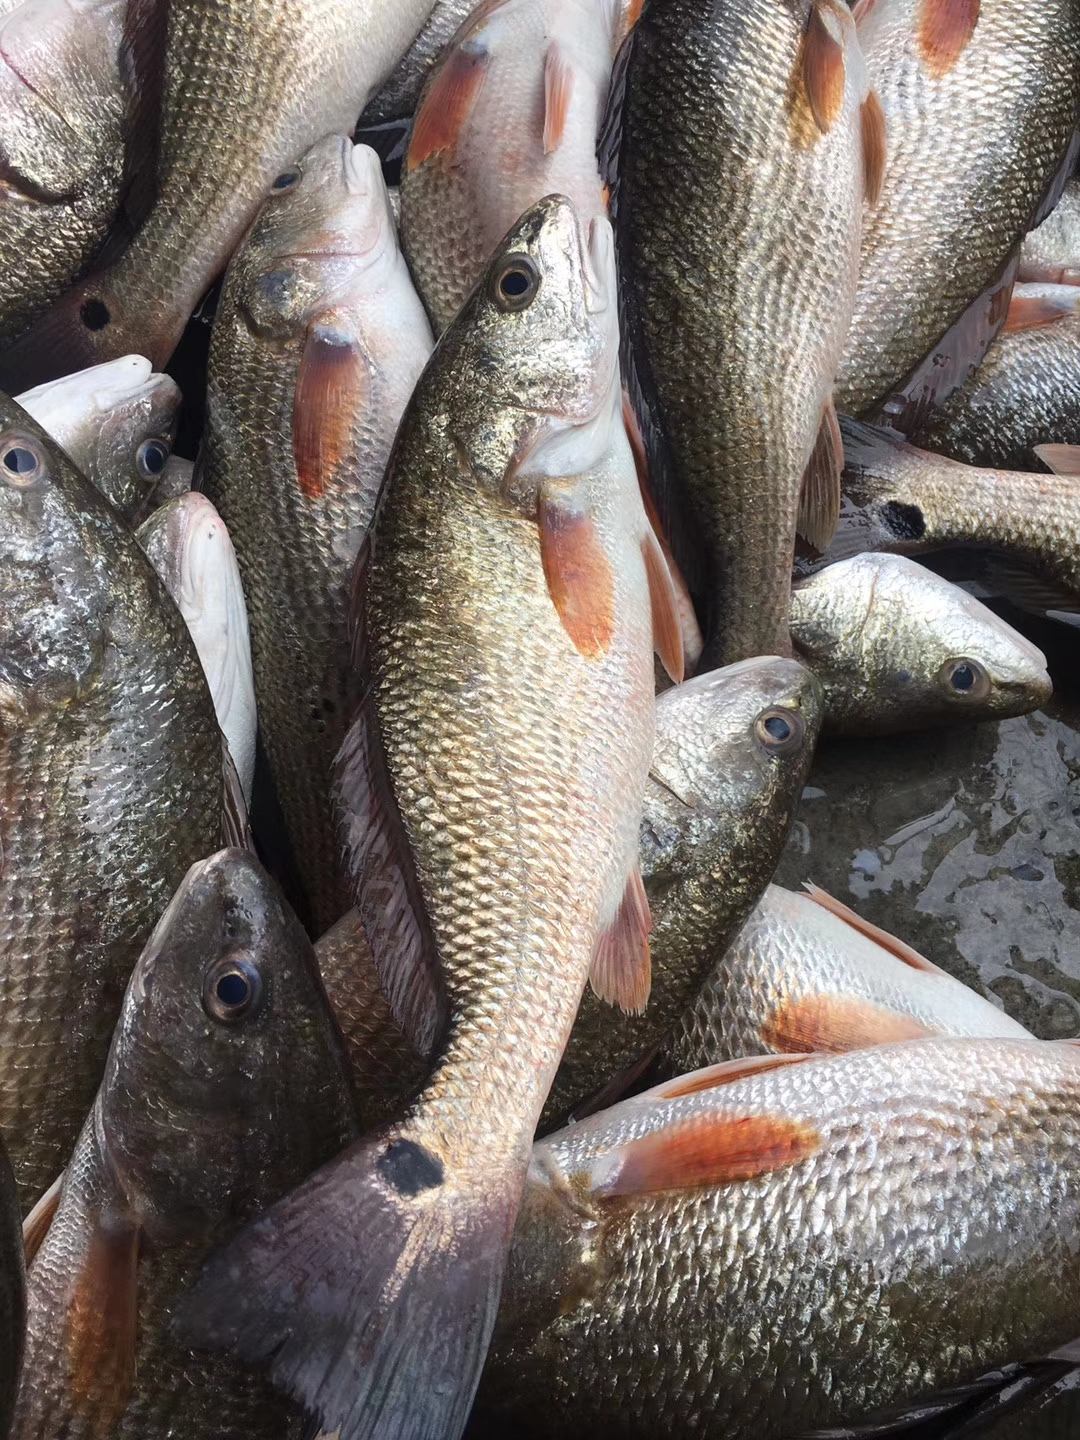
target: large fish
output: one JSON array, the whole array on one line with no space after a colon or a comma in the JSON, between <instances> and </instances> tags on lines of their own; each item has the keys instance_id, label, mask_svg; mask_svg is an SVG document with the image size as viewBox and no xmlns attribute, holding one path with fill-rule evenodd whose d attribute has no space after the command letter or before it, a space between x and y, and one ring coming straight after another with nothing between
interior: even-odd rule
<instances>
[{"instance_id":1,"label":"large fish","mask_svg":"<svg viewBox=\"0 0 1080 1440\"><path fill-rule=\"evenodd\" d=\"M833 0L663 0L647 7L631 34L622 82L613 88L614 124L622 123L613 194L628 381L648 447L651 478L666 529L706 624L705 666L789 650L790 570L803 485L800 529L821 548L832 532L839 503L839 444L830 396L854 296L864 193L875 191L881 144L880 107L867 84L850 13Z\"/></svg>"},{"instance_id":2,"label":"large fish","mask_svg":"<svg viewBox=\"0 0 1080 1440\"><path fill-rule=\"evenodd\" d=\"M565 199L551 196L524 215L495 252L486 275L434 353L403 418L361 577L365 702L338 760L339 787L360 915L393 1006L419 1052L435 1059L431 1079L403 1118L363 1141L250 1228L209 1270L189 1315L193 1333L271 1364L271 1375L343 1438L429 1435L454 1440L464 1426L490 1332L535 1127L589 975L600 993L633 1009L648 999L648 910L638 870L638 829L654 734L651 592L670 602L669 581L629 466L614 451L626 445L619 391L614 253L607 220L592 220L586 235Z\"/></svg>"},{"instance_id":3,"label":"large fish","mask_svg":"<svg viewBox=\"0 0 1080 1440\"><path fill-rule=\"evenodd\" d=\"M769 886L733 944L716 950L717 962L709 979L674 1029L663 1056L663 1072L672 1075L741 1057L808 1052L839 1053L865 1046L935 1035L1031 1038L1028 1031L988 1000L930 962L905 943L878 929L814 887L808 895Z\"/></svg>"},{"instance_id":4,"label":"large fish","mask_svg":"<svg viewBox=\"0 0 1080 1440\"><path fill-rule=\"evenodd\" d=\"M181 398L179 387L170 376L153 372L149 360L132 354L52 381L16 396L17 402L41 425L94 485L133 524L146 514L171 456Z\"/></svg>"},{"instance_id":5,"label":"large fish","mask_svg":"<svg viewBox=\"0 0 1080 1440\"><path fill-rule=\"evenodd\" d=\"M563 193L573 202L582 220L606 214L607 203L597 160L597 138L608 95L614 56L628 25L629 0L485 0L458 31L426 87L412 129L401 184L403 247L437 333L448 325L483 272L493 248L521 214L548 193Z\"/></svg>"},{"instance_id":6,"label":"large fish","mask_svg":"<svg viewBox=\"0 0 1080 1440\"><path fill-rule=\"evenodd\" d=\"M1074 1044L983 1038L915 1041L830 1057L804 1056L742 1061L685 1076L574 1126L536 1146L479 1406L492 1418L491 1435L766 1440L874 1421L885 1412L918 1408L1011 1362L1047 1353L1080 1334L1080 1259L1075 1241L1080 1199L1080 1050Z\"/></svg>"},{"instance_id":7,"label":"large fish","mask_svg":"<svg viewBox=\"0 0 1080 1440\"><path fill-rule=\"evenodd\" d=\"M1049 216L1027 236L1022 247L1018 279L1022 282L1035 282L1080 285L1080 177L1067 184L1060 200Z\"/></svg>"},{"instance_id":8,"label":"large fish","mask_svg":"<svg viewBox=\"0 0 1080 1440\"><path fill-rule=\"evenodd\" d=\"M342 871L330 800L332 766L358 698L347 626L351 566L371 519L397 425L432 347L431 332L400 252L378 159L372 150L331 135L303 157L294 189L268 202L230 268L213 330L209 368L207 426L200 458L200 483L221 511L236 547L248 601L261 734L308 904L306 917L316 934L335 922L352 901Z\"/></svg>"},{"instance_id":9,"label":"large fish","mask_svg":"<svg viewBox=\"0 0 1080 1440\"><path fill-rule=\"evenodd\" d=\"M793 586L792 636L796 651L821 679L826 692L826 728L839 734L880 734L1024 714L1045 704L1053 691L1042 652L981 602L921 565L892 554L861 554L828 566Z\"/></svg>"},{"instance_id":10,"label":"large fish","mask_svg":"<svg viewBox=\"0 0 1080 1440\"><path fill-rule=\"evenodd\" d=\"M250 801L254 771L257 727L248 620L239 568L227 528L211 502L200 492L189 492L164 503L138 528L137 539L184 618L202 665L220 728L228 746L245 797Z\"/></svg>"},{"instance_id":11,"label":"large fish","mask_svg":"<svg viewBox=\"0 0 1080 1440\"><path fill-rule=\"evenodd\" d=\"M1019 573L1009 579L1019 598L1042 603L1047 610L1076 611L1080 599L1080 448L1065 446L1040 446L1038 451L1064 473L1051 475L973 467L914 447L890 429L844 420L845 464L845 514L830 553L837 558L855 551L880 550L911 554L942 547L974 545L1000 554L1009 565L1039 577L1036 585Z\"/></svg>"},{"instance_id":12,"label":"large fish","mask_svg":"<svg viewBox=\"0 0 1080 1440\"><path fill-rule=\"evenodd\" d=\"M220 845L223 799L221 738L205 679L184 622L119 516L19 406L0 397L0 954L0 1118L24 1201L34 1201L62 1168L97 1087L129 973L155 921L191 862Z\"/></svg>"},{"instance_id":13,"label":"large fish","mask_svg":"<svg viewBox=\"0 0 1080 1440\"><path fill-rule=\"evenodd\" d=\"M6 7L0 23L0 200L0 346L8 344L60 296L94 258L109 232L134 171L140 133L156 99L149 56L138 33L151 28L164 12L166 0L81 0L76 4L47 0L25 0ZM13 386L21 381L17 371L8 378Z\"/></svg>"},{"instance_id":14,"label":"large fish","mask_svg":"<svg viewBox=\"0 0 1080 1440\"><path fill-rule=\"evenodd\" d=\"M31 1246L27 1348L13 1440L155 1440L286 1439L299 1433L293 1409L257 1377L241 1374L221 1356L194 1355L171 1332L172 1313L209 1248L297 1183L354 1137L356 1128L345 1058L303 929L257 861L241 850L225 850L191 867L133 972L99 1090L60 1185L28 1224Z\"/></svg>"},{"instance_id":15,"label":"large fish","mask_svg":"<svg viewBox=\"0 0 1080 1440\"><path fill-rule=\"evenodd\" d=\"M1080 9L1073 0L1048 0L1035 6L1020 0L861 0L856 9L859 38L885 113L887 152L881 197L865 221L858 292L836 397L839 410L868 417L900 390L911 404L903 413L918 419L978 362L1002 322L1012 273L1005 270L1044 204L1052 201L1080 114Z\"/></svg>"},{"instance_id":16,"label":"large fish","mask_svg":"<svg viewBox=\"0 0 1080 1440\"><path fill-rule=\"evenodd\" d=\"M911 435L915 443L969 464L1019 470L1036 469L1035 447L1044 443L1080 444L1080 285L1024 284L1014 289L1005 325L978 368L942 407Z\"/></svg>"},{"instance_id":17,"label":"large fish","mask_svg":"<svg viewBox=\"0 0 1080 1440\"><path fill-rule=\"evenodd\" d=\"M378 125L412 116L428 75L454 36L458 28L475 7L477 0L436 0L430 14L406 52L369 101L360 117L360 128Z\"/></svg>"},{"instance_id":18,"label":"large fish","mask_svg":"<svg viewBox=\"0 0 1080 1440\"><path fill-rule=\"evenodd\" d=\"M161 367L168 360L197 302L225 265L264 199L298 183L297 160L323 135L351 130L370 92L390 70L430 12L434 0L290 0L169 0L146 43L164 48L164 77L152 202L145 219L117 261L79 281L0 361L0 374L9 380L29 370L35 380L137 350Z\"/></svg>"}]
</instances>

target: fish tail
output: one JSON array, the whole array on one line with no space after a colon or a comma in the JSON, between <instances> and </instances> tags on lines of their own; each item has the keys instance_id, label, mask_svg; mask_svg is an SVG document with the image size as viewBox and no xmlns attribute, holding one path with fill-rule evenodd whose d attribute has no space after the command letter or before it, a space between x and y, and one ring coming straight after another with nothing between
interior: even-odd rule
<instances>
[{"instance_id":1,"label":"fish tail","mask_svg":"<svg viewBox=\"0 0 1080 1440\"><path fill-rule=\"evenodd\" d=\"M325 1433L339 1432L340 1440L456 1440L465 1427L494 1324L508 1248L524 1182L526 1161L482 1182L449 1173L442 1157L424 1141L421 1110L411 1120L358 1142L246 1228L211 1259L179 1314L179 1330L187 1343L211 1349L229 1349L251 1364L267 1364L272 1381L315 1415Z\"/></svg>"}]
</instances>

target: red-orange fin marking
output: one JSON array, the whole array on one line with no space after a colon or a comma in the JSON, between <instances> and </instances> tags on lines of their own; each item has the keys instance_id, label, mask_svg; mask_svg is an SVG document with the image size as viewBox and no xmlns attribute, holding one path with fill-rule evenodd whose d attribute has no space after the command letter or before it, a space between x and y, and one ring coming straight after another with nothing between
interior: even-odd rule
<instances>
[{"instance_id":1,"label":"red-orange fin marking","mask_svg":"<svg viewBox=\"0 0 1080 1440\"><path fill-rule=\"evenodd\" d=\"M818 994L784 1000L761 1026L760 1037L765 1046L781 1054L816 1052L837 1054L871 1046L922 1038L936 1033L912 1018L869 1001L833 995Z\"/></svg>"},{"instance_id":2,"label":"red-orange fin marking","mask_svg":"<svg viewBox=\"0 0 1080 1440\"><path fill-rule=\"evenodd\" d=\"M788 1054L745 1057L723 1062L691 1072L644 1092L640 1099L671 1100L729 1085L743 1079L789 1065L802 1063L815 1057L809 1054Z\"/></svg>"},{"instance_id":3,"label":"red-orange fin marking","mask_svg":"<svg viewBox=\"0 0 1080 1440\"><path fill-rule=\"evenodd\" d=\"M99 1218L92 1228L78 1266L66 1316L65 1339L73 1408L92 1419L94 1436L107 1440L127 1405L134 1379L136 1337L139 1230L126 1222L104 1222Z\"/></svg>"},{"instance_id":4,"label":"red-orange fin marking","mask_svg":"<svg viewBox=\"0 0 1080 1440\"><path fill-rule=\"evenodd\" d=\"M866 920L852 909L813 883L804 880L804 889L809 899L914 969L933 974L942 975L944 971L904 941Z\"/></svg>"},{"instance_id":5,"label":"red-orange fin marking","mask_svg":"<svg viewBox=\"0 0 1080 1440\"><path fill-rule=\"evenodd\" d=\"M650 596L654 647L670 679L677 685L684 679L685 663L676 592L664 554L651 527L642 537L642 550Z\"/></svg>"},{"instance_id":6,"label":"red-orange fin marking","mask_svg":"<svg viewBox=\"0 0 1080 1440\"><path fill-rule=\"evenodd\" d=\"M939 78L948 73L955 65L974 34L980 16L981 0L922 0L917 26L917 35L920 53L930 73Z\"/></svg>"},{"instance_id":7,"label":"red-orange fin marking","mask_svg":"<svg viewBox=\"0 0 1080 1440\"><path fill-rule=\"evenodd\" d=\"M1016 289L1012 295L1003 329L1008 334L1052 325L1075 313L1077 309L1077 302L1062 302L1054 298L1032 295Z\"/></svg>"},{"instance_id":8,"label":"red-orange fin marking","mask_svg":"<svg viewBox=\"0 0 1080 1440\"><path fill-rule=\"evenodd\" d=\"M293 451L302 494L313 500L322 496L330 479L338 472L348 454L358 409L370 390L370 379L365 358L357 340L333 322L333 316L318 318L309 326L297 375L293 414Z\"/></svg>"},{"instance_id":9,"label":"red-orange fin marking","mask_svg":"<svg viewBox=\"0 0 1080 1440\"><path fill-rule=\"evenodd\" d=\"M550 154L558 147L562 139L574 87L574 72L571 64L556 41L552 42L547 49L544 66L544 107L543 148L545 154Z\"/></svg>"},{"instance_id":10,"label":"red-orange fin marking","mask_svg":"<svg viewBox=\"0 0 1080 1440\"><path fill-rule=\"evenodd\" d=\"M881 194L887 157L887 126L884 111L876 91L871 89L860 104L860 120L865 200L872 206L877 204Z\"/></svg>"},{"instance_id":11,"label":"red-orange fin marking","mask_svg":"<svg viewBox=\"0 0 1080 1440\"><path fill-rule=\"evenodd\" d=\"M845 65L843 44L836 36L829 22L838 23L833 17L826 18L827 12L818 0L813 0L803 41L802 60L802 73L808 101L819 131L826 135L838 118L843 106L845 82Z\"/></svg>"},{"instance_id":12,"label":"red-orange fin marking","mask_svg":"<svg viewBox=\"0 0 1080 1440\"><path fill-rule=\"evenodd\" d=\"M574 508L568 496L547 490L541 493L538 508L538 522L542 562L548 589L563 626L577 649L586 658L599 659L608 651L614 632L614 577L592 519Z\"/></svg>"},{"instance_id":13,"label":"red-orange fin marking","mask_svg":"<svg viewBox=\"0 0 1080 1440\"><path fill-rule=\"evenodd\" d=\"M435 155L449 154L452 158L483 85L489 63L489 55L486 48L474 42L465 42L450 52L430 82L415 120L406 159L406 170L410 172Z\"/></svg>"},{"instance_id":14,"label":"red-orange fin marking","mask_svg":"<svg viewBox=\"0 0 1080 1440\"><path fill-rule=\"evenodd\" d=\"M627 881L623 897L612 921L597 940L590 972L590 981L594 991L600 999L618 1006L627 1013L640 1013L646 1009L651 986L651 962L648 939L652 924L648 901L636 864Z\"/></svg>"}]
</instances>

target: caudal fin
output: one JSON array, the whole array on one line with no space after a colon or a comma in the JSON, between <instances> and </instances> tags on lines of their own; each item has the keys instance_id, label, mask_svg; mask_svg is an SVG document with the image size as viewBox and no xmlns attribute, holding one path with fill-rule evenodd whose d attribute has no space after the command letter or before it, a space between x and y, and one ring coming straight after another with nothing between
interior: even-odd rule
<instances>
[{"instance_id":1,"label":"caudal fin","mask_svg":"<svg viewBox=\"0 0 1080 1440\"><path fill-rule=\"evenodd\" d=\"M346 1440L456 1440L466 1424L495 1320L506 1257L525 1172L508 1171L503 1184L463 1184L447 1173L442 1159L403 1126L354 1145L254 1222L211 1258L180 1312L178 1326L187 1344L233 1351L248 1363L268 1365L272 1380L316 1417L323 1431Z\"/></svg>"}]
</instances>

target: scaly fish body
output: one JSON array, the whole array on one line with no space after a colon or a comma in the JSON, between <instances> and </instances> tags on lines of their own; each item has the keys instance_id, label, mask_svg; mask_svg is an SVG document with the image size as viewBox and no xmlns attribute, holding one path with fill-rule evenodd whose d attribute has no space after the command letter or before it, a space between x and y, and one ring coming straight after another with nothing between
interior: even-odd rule
<instances>
[{"instance_id":1,"label":"scaly fish body","mask_svg":"<svg viewBox=\"0 0 1080 1440\"><path fill-rule=\"evenodd\" d=\"M170 376L153 372L149 361L134 354L63 377L18 395L15 400L40 424L103 495L134 525L146 514L171 454L181 400L180 389Z\"/></svg>"},{"instance_id":2,"label":"scaly fish body","mask_svg":"<svg viewBox=\"0 0 1080 1440\"><path fill-rule=\"evenodd\" d=\"M137 532L138 541L183 616L201 662L220 728L236 768L245 797L250 801L255 761L256 711L247 615L239 570L228 531L211 502L200 492L190 492L165 503L144 522Z\"/></svg>"},{"instance_id":3,"label":"scaly fish body","mask_svg":"<svg viewBox=\"0 0 1080 1440\"><path fill-rule=\"evenodd\" d=\"M1057 206L1038 228L1029 233L1023 244L1018 279L1022 282L1035 282L1080 285L1080 179L1075 179L1067 184Z\"/></svg>"},{"instance_id":4,"label":"scaly fish body","mask_svg":"<svg viewBox=\"0 0 1080 1440\"><path fill-rule=\"evenodd\" d=\"M820 431L831 438L829 401L856 285L864 183L863 127L875 101L867 93L851 18L843 4L665 0L647 7L628 44L614 202L628 381L650 451L651 477L677 557L706 622L705 668L762 653L788 653L789 576L802 480ZM832 463L827 484L809 504L813 533L831 534L839 463Z\"/></svg>"},{"instance_id":5,"label":"scaly fish body","mask_svg":"<svg viewBox=\"0 0 1080 1440\"><path fill-rule=\"evenodd\" d=\"M836 396L839 411L869 416L901 386L967 310L997 279L1031 224L1065 157L1080 111L1080 10L1073 0L1052 0L1036 6L1011 0L863 0L857 12L859 38L885 113L887 154L880 202L866 214L857 298ZM987 303L966 344L977 363L1001 321L1003 310Z\"/></svg>"},{"instance_id":6,"label":"scaly fish body","mask_svg":"<svg viewBox=\"0 0 1080 1440\"><path fill-rule=\"evenodd\" d=\"M8 1436L15 1403L23 1354L26 1320L26 1293L24 1251L19 1197L13 1171L6 1150L0 1140L0 1434Z\"/></svg>"},{"instance_id":7,"label":"scaly fish body","mask_svg":"<svg viewBox=\"0 0 1080 1440\"><path fill-rule=\"evenodd\" d=\"M371 90L386 75L429 14L434 0L220 0L169 0L164 37L164 75L154 203L122 256L111 267L80 281L0 363L4 375L30 368L40 380L55 374L60 344L68 365L86 365L137 349L160 367L168 360L195 305L226 263L266 196L288 184L292 166L322 136L350 131Z\"/></svg>"},{"instance_id":8,"label":"scaly fish body","mask_svg":"<svg viewBox=\"0 0 1080 1440\"><path fill-rule=\"evenodd\" d=\"M1025 284L1015 287L1006 327L990 347L982 364L948 402L911 436L915 443L969 464L1019 470L1035 468L1034 446L1045 443L1080 444L1080 285Z\"/></svg>"},{"instance_id":9,"label":"scaly fish body","mask_svg":"<svg viewBox=\"0 0 1080 1440\"><path fill-rule=\"evenodd\" d=\"M624 0L497 0L480 6L456 34L429 81L416 114L402 176L402 241L418 286L437 334L450 323L487 265L490 254L519 216L548 193L567 195L583 221L606 214L606 203L596 155L597 138L608 94L613 59L624 31Z\"/></svg>"},{"instance_id":10,"label":"scaly fish body","mask_svg":"<svg viewBox=\"0 0 1080 1440\"><path fill-rule=\"evenodd\" d=\"M404 119L412 115L428 76L461 25L475 7L476 0L435 0L434 7L409 48L384 82L374 94L362 113L359 128L378 125L397 119Z\"/></svg>"},{"instance_id":11,"label":"scaly fish body","mask_svg":"<svg viewBox=\"0 0 1080 1440\"><path fill-rule=\"evenodd\" d=\"M1020 715L1043 706L1053 693L1044 655L1029 641L979 601L922 566L893 554L863 554L831 564L793 587L792 636L796 651L818 676L826 690L826 729L837 733L880 734L935 725Z\"/></svg>"},{"instance_id":12,"label":"scaly fish body","mask_svg":"<svg viewBox=\"0 0 1080 1440\"><path fill-rule=\"evenodd\" d=\"M838 902L769 886L735 941L721 952L713 973L674 1030L664 1054L664 1073L676 1075L735 1058L814 1051L839 1053L865 1046L935 1035L1031 1038L1028 1032L996 1006L892 937L865 924Z\"/></svg>"},{"instance_id":13,"label":"scaly fish body","mask_svg":"<svg viewBox=\"0 0 1080 1440\"><path fill-rule=\"evenodd\" d=\"M97 1086L128 976L153 923L191 862L220 843L222 808L221 739L206 682L184 623L120 518L24 411L5 398L0 406L0 828L4 860L0 878L0 1118L25 1202L36 1199L63 1165Z\"/></svg>"},{"instance_id":14,"label":"scaly fish body","mask_svg":"<svg viewBox=\"0 0 1080 1440\"><path fill-rule=\"evenodd\" d=\"M262 1381L217 1357L194 1355L171 1332L174 1307L211 1246L303 1178L354 1136L356 1127L343 1053L303 928L252 856L226 849L190 869L133 972L100 1088L63 1178L54 1214L29 1227L35 1234L30 1272L28 1345L13 1437L17 1440L135 1440L220 1440L282 1440L300 1433L296 1413Z\"/></svg>"},{"instance_id":15,"label":"scaly fish body","mask_svg":"<svg viewBox=\"0 0 1080 1440\"><path fill-rule=\"evenodd\" d=\"M6 7L0 26L0 245L5 260L0 280L0 347L13 341L69 286L92 259L105 238L122 197L125 161L125 132L136 76L129 67L125 76L121 54L128 6L125 0L86 0L74 6L62 0L28 0ZM16 372L8 378L14 386L21 380Z\"/></svg>"},{"instance_id":16,"label":"scaly fish body","mask_svg":"<svg viewBox=\"0 0 1080 1440\"><path fill-rule=\"evenodd\" d=\"M248 603L262 738L308 903L307 920L317 933L337 920L352 901L342 870L330 799L332 766L359 696L350 665L348 613L351 566L368 527L401 414L431 350L431 332L401 256L377 156L332 135L301 160L294 189L268 202L229 271L215 324L210 359L207 428L201 454L201 485L220 509L236 547Z\"/></svg>"},{"instance_id":17,"label":"scaly fish body","mask_svg":"<svg viewBox=\"0 0 1080 1440\"><path fill-rule=\"evenodd\" d=\"M1038 575L1062 596L1059 608L1070 609L1080 588L1080 486L1075 476L1028 473L974 467L910 446L892 431L845 421L845 496L848 503L833 553L856 550L882 550L913 554L940 547L974 545L1000 553ZM1053 608L1053 592L1046 601Z\"/></svg>"},{"instance_id":18,"label":"scaly fish body","mask_svg":"<svg viewBox=\"0 0 1080 1440\"><path fill-rule=\"evenodd\" d=\"M253 1227L208 1273L188 1314L191 1333L270 1362L272 1375L342 1436L457 1435L464 1424L489 1335L533 1132L592 966L594 983L632 1006L647 996L644 902L637 873L637 836L653 738L652 618L647 570L657 551L634 479L601 463L621 429L614 260L608 222L593 220L586 243L570 204L551 196L522 218L493 257L486 276L436 350L405 414L391 460L362 588L366 702L338 758L339 790L361 917L393 1006L420 1052L436 1055L430 1080L403 1120L359 1144ZM378 1332L377 1350L358 1366L356 1347ZM239 1262L246 1279L240 1288L227 1277Z\"/></svg>"},{"instance_id":19,"label":"scaly fish body","mask_svg":"<svg viewBox=\"0 0 1080 1440\"><path fill-rule=\"evenodd\" d=\"M1080 1331L1080 1264L1074 1235L1080 1204L1080 1049L1068 1044L984 1038L916 1041L838 1056L767 1059L756 1075L751 1060L681 1078L572 1127L536 1146L480 1404L496 1420L492 1434L628 1437L780 1437L867 1421L875 1414L927 1400L1010 1362L1047 1353Z\"/></svg>"}]
</instances>

